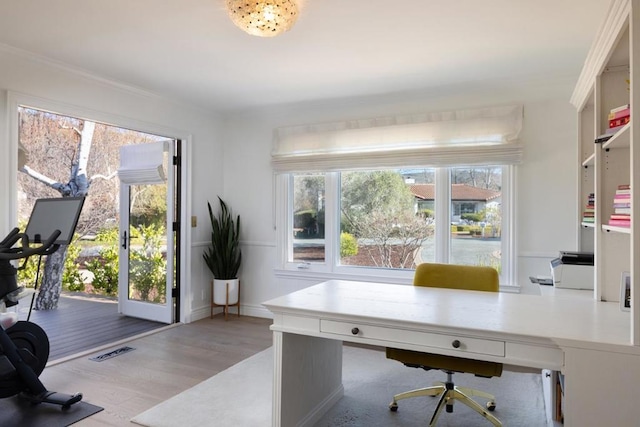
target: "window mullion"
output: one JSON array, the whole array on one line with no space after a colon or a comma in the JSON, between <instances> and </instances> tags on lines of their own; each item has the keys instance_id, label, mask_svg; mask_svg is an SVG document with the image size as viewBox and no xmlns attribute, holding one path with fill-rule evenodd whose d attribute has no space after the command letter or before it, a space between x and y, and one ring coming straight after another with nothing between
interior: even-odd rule
<instances>
[{"instance_id":1,"label":"window mullion","mask_svg":"<svg viewBox=\"0 0 640 427\"><path fill-rule=\"evenodd\" d=\"M503 179L502 188L502 214L503 218L502 225L502 231L503 235L502 244L502 277L508 286L517 284L517 266L516 268L517 251L515 231L515 185L516 175L514 166L507 166L503 168L503 176L507 179Z\"/></svg>"},{"instance_id":2,"label":"window mullion","mask_svg":"<svg viewBox=\"0 0 640 427\"><path fill-rule=\"evenodd\" d=\"M325 261L329 270L334 271L339 262L339 249L340 241L339 237L340 233L339 227L340 221L340 176L339 172L330 172L325 175L325 198L326 202L325 209Z\"/></svg>"},{"instance_id":3,"label":"window mullion","mask_svg":"<svg viewBox=\"0 0 640 427\"><path fill-rule=\"evenodd\" d=\"M436 247L435 256L435 262L440 263L448 263L450 252L450 222L451 214L450 212L451 200L450 172L449 168L436 168L435 180L436 184L435 189L435 219L436 217L435 242Z\"/></svg>"}]
</instances>

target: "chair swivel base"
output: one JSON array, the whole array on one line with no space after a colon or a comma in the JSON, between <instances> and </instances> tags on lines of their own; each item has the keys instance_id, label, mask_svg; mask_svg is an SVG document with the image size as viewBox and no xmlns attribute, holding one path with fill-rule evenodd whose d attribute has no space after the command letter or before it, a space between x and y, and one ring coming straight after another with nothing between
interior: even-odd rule
<instances>
[{"instance_id":1,"label":"chair swivel base","mask_svg":"<svg viewBox=\"0 0 640 427\"><path fill-rule=\"evenodd\" d=\"M435 427L436 424L443 407L447 406L447 412L452 412L453 408L453 401L458 400L477 412L497 427L501 427L502 423L488 411L494 411L496 407L494 395L478 390L465 387L459 387L452 384L454 383L442 383L442 384L430 387L422 388L401 393L394 396L392 401L389 405L389 409L394 412L398 410L397 400L421 396L441 396L435 411L428 426ZM476 396L488 399L487 409L484 408L469 396Z\"/></svg>"}]
</instances>

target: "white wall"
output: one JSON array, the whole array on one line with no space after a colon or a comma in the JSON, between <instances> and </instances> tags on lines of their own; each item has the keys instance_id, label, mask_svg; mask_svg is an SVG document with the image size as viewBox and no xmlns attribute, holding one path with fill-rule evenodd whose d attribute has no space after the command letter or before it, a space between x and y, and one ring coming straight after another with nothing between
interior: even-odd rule
<instances>
[{"instance_id":1,"label":"white wall","mask_svg":"<svg viewBox=\"0 0 640 427\"><path fill-rule=\"evenodd\" d=\"M60 112L131 128L186 139L192 159L185 159L186 178L190 182L191 190L186 201L187 211L200 218L200 226L192 230L185 237L188 242L204 240L207 236L207 228L201 226L207 217L205 200L215 198L217 194L222 194L222 147L220 141L220 118L215 114L133 88L97 79L75 70L70 70L12 49L0 46L0 130L0 199L3 207L0 211L0 234L4 235L14 224L12 211L16 188L11 188L14 171L11 165L16 153L12 151L9 133L11 115L8 99L10 92L12 98L33 100L35 104L51 106ZM182 286L191 287L191 292L186 297L188 311L185 320L189 320L192 311L203 310L207 303L208 282L204 279L197 259L201 258L201 248L195 247L189 259L183 261L188 273L194 275Z\"/></svg>"},{"instance_id":2,"label":"white wall","mask_svg":"<svg viewBox=\"0 0 640 427\"><path fill-rule=\"evenodd\" d=\"M439 93L405 94L280 106L239 113L225 119L224 142L224 197L243 220L243 240L242 295L243 311L256 315L269 315L259 304L266 300L311 284L314 280L276 279L273 270L277 263L273 211L274 192L270 156L273 129L284 126L430 111L436 111L515 103L523 103L525 117L521 139L525 146L524 164L518 167L516 195L517 199L516 215L517 219L519 284L526 285L530 274L548 274L550 259L560 250L574 250L577 242L575 221L577 217L576 193L577 189L576 142L576 114L568 102L573 86L573 79L551 83L546 81L524 85L518 82L503 82L482 90L471 87L443 88ZM533 292L537 290L524 286L524 291Z\"/></svg>"},{"instance_id":3,"label":"white wall","mask_svg":"<svg viewBox=\"0 0 640 427\"><path fill-rule=\"evenodd\" d=\"M186 166L191 189L186 209L198 218L198 226L188 235L190 256L182 263L190 277L186 285L190 290L185 320L193 320L208 316L210 274L202 260L202 252L207 244L210 229L206 206L207 199L215 203L217 194L222 196L242 218L244 260L241 272L243 313L269 317L261 302L313 283L290 279L275 280L273 269L276 265L274 218L274 191L270 155L273 129L284 126L429 111L466 108L512 103L524 103L525 116L522 140L525 145L525 163L518 168L517 202L518 266L521 285L525 285L530 274L548 274L548 261L560 250L576 250L577 187L575 113L568 101L573 85L573 79L551 83L543 80L525 85L516 81L505 81L487 85L481 90L475 85L442 88L428 93L410 93L279 106L237 113L224 117L132 88L97 79L6 48L0 47L0 158L0 197L6 209L0 210L0 232L4 233L13 226L10 211L12 171L9 132L8 92L24 94L71 111L81 111L83 117L152 132L165 131L173 136L188 137L192 159Z\"/></svg>"}]
</instances>

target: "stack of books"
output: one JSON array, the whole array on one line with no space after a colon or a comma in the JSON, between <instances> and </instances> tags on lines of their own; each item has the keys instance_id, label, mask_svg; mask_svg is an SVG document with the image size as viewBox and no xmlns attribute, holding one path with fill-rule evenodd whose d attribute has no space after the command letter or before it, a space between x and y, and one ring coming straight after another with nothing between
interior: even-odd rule
<instances>
[{"instance_id":1,"label":"stack of books","mask_svg":"<svg viewBox=\"0 0 640 427\"><path fill-rule=\"evenodd\" d=\"M594 223L595 217L595 197L594 193L590 193L588 196L588 201L586 206L583 212L582 221L584 223Z\"/></svg>"},{"instance_id":2,"label":"stack of books","mask_svg":"<svg viewBox=\"0 0 640 427\"><path fill-rule=\"evenodd\" d=\"M630 227L631 200L630 187L629 183L624 185L619 185L614 196L614 205L613 203L614 213L610 216L609 225L625 227Z\"/></svg>"},{"instance_id":3,"label":"stack of books","mask_svg":"<svg viewBox=\"0 0 640 427\"><path fill-rule=\"evenodd\" d=\"M607 132L614 133L620 129L630 121L630 104L625 104L625 105L615 108L611 110L608 116L608 121L609 123Z\"/></svg>"},{"instance_id":4,"label":"stack of books","mask_svg":"<svg viewBox=\"0 0 640 427\"><path fill-rule=\"evenodd\" d=\"M596 138L595 142L598 143L604 142L611 138L614 134L626 125L630 120L630 104L624 104L624 105L611 109L608 115L608 126L607 130Z\"/></svg>"}]
</instances>

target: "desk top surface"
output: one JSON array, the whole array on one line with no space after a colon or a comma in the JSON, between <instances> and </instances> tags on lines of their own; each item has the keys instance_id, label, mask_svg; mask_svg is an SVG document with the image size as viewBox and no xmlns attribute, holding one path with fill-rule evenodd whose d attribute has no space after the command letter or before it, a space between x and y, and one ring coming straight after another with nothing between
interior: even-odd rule
<instances>
[{"instance_id":1,"label":"desk top surface","mask_svg":"<svg viewBox=\"0 0 640 427\"><path fill-rule=\"evenodd\" d=\"M544 338L571 344L596 344L630 346L630 313L621 311L618 303L599 302L593 299L568 295L530 295L459 290L366 282L332 280L262 303L272 312L328 318L347 319L405 327L431 327L480 332Z\"/></svg>"}]
</instances>

